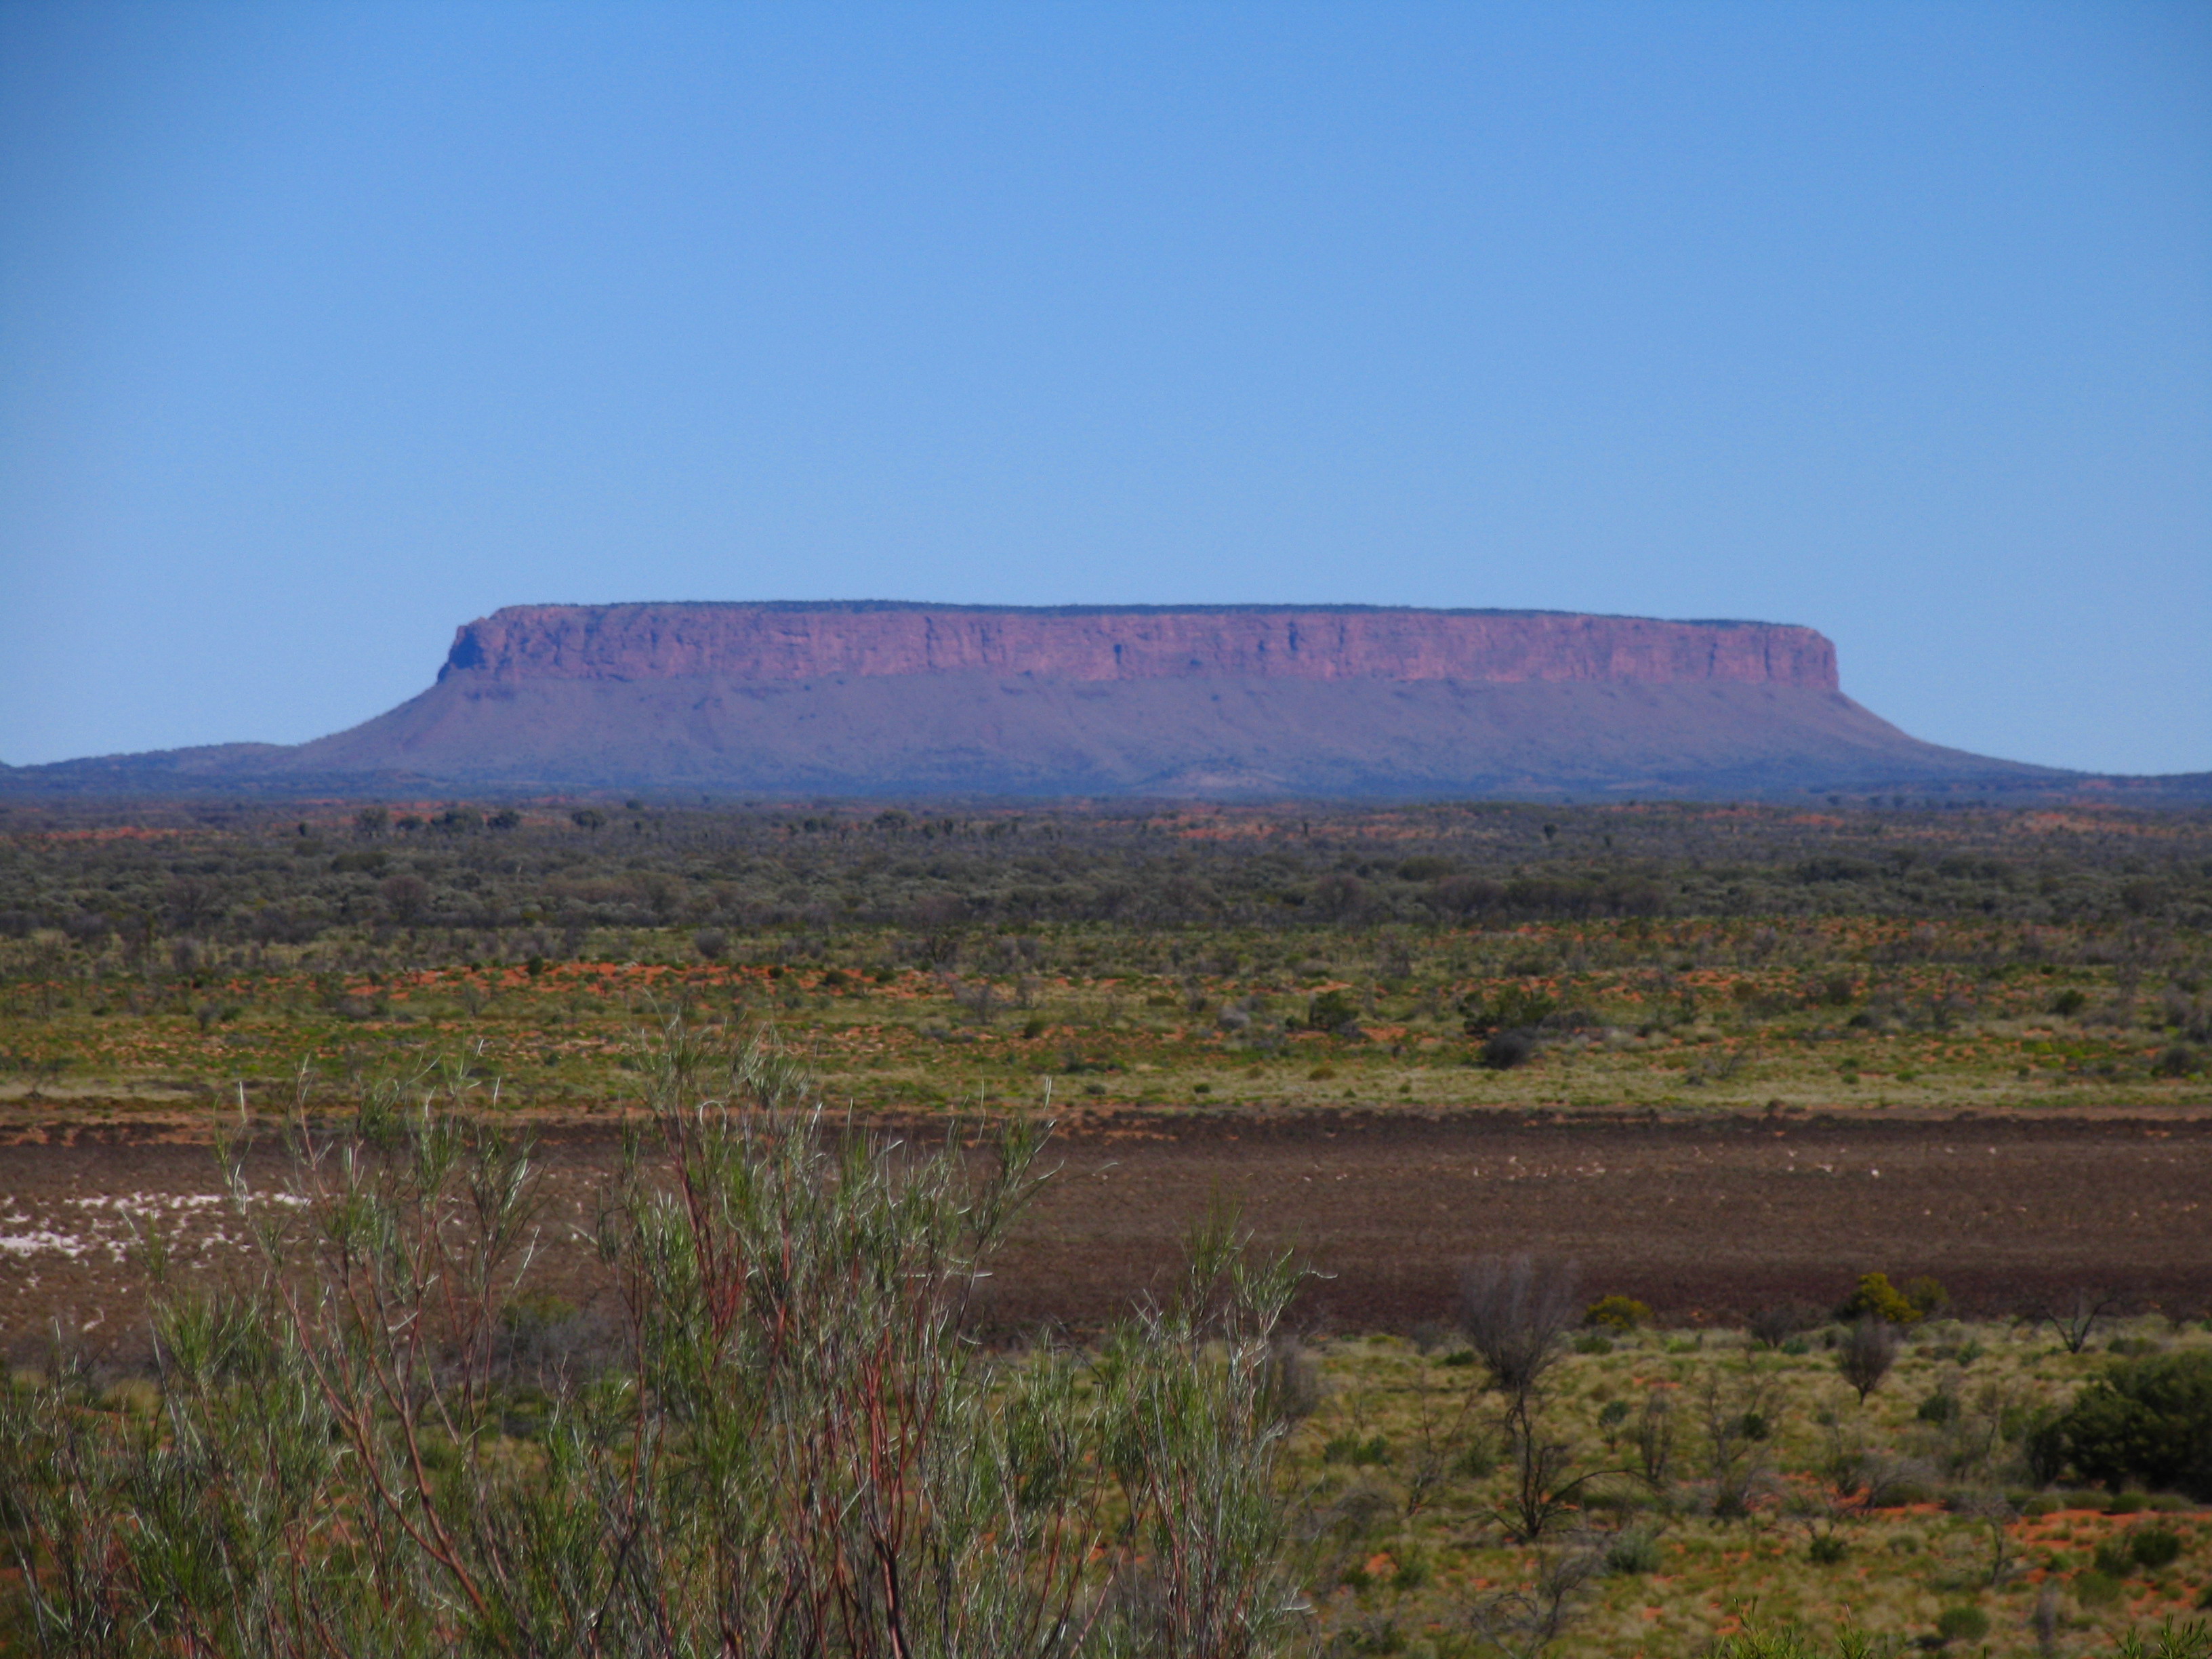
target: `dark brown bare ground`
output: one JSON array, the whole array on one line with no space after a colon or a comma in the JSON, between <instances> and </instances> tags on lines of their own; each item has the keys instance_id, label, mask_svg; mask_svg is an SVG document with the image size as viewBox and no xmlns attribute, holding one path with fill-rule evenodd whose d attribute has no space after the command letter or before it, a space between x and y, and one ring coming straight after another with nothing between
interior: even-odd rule
<instances>
[{"instance_id":1,"label":"dark brown bare ground","mask_svg":"<svg viewBox=\"0 0 2212 1659\"><path fill-rule=\"evenodd\" d=\"M1539 1122L1500 1116L1416 1119L1382 1117L1133 1119L1061 1134L1053 1155L1060 1165L988 1287L982 1310L993 1325L1020 1328L1047 1318L1083 1328L1111 1316L1173 1267L1181 1235L1217 1193L1236 1201L1263 1238L1289 1245L1325 1274L1305 1296L1304 1318L1337 1329L1400 1328L1447 1316L1460 1267L1484 1252L1528 1250L1577 1260L1587 1290L1640 1297L1671 1320L1721 1320L1786 1297L1831 1304L1863 1270L1936 1276L1965 1312L2014 1314L2087 1286L2181 1314L2212 1308L2212 1120L2147 1123L2027 1121L1638 1123ZM21 1356L59 1321L128 1352L138 1297L116 1197L171 1219L187 1266L235 1261L237 1224L223 1214L208 1147L117 1130L80 1128L65 1143L0 1145L0 1343ZM573 1243L617 1149L605 1131L547 1133L549 1269L556 1288L580 1300L592 1294L588 1256Z\"/></svg>"}]
</instances>

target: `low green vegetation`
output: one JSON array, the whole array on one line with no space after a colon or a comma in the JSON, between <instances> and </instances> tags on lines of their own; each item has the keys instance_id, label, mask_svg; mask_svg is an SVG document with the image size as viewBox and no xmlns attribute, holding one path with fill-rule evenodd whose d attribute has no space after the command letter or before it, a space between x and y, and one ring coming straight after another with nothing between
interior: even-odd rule
<instances>
[{"instance_id":1,"label":"low green vegetation","mask_svg":"<svg viewBox=\"0 0 2212 1659\"><path fill-rule=\"evenodd\" d=\"M1291 1437L1285 1467L1325 1640L1339 1653L1656 1655L1881 1652L1924 1646L2005 1654L2109 1652L2129 1632L2212 1625L2212 1511L2134 1471L2098 1486L2106 1443L2066 1438L2083 1408L2153 1363L2185 1371L2212 1364L2212 1331L2138 1319L2105 1328L2094 1349L2072 1354L2045 1328L1934 1318L1900 1333L1893 1364L1863 1401L1844 1372L1852 1326L1821 1323L1770 1346L1748 1333L1650 1331L1562 1320L1534 1387L1521 1395L1457 1327L1439 1326L1416 1341L1376 1336L1324 1342L1306 1352L1317 1379L1312 1409ZM2212 1445L2212 1411L2176 1412L2160 1443ZM1505 1353L1510 1376L1527 1374L1527 1337ZM2141 1342L2159 1350L2153 1359L2114 1357Z\"/></svg>"},{"instance_id":2,"label":"low green vegetation","mask_svg":"<svg viewBox=\"0 0 2212 1659\"><path fill-rule=\"evenodd\" d=\"M2202 1099L2212 1046L2212 819L2197 813L1444 806L1382 811L1003 810L963 816L681 809L157 808L139 813L0 807L0 1106L107 1114L222 1103L289 1108L300 1086L333 1103L411 1055L465 1049L507 1108L560 1114L610 1109L634 1097L624 1056L630 1030L679 1009L697 1024L770 1019L841 1104L903 1112L953 1106L1086 1108L1544 1106L1561 1110L2148 1109Z\"/></svg>"}]
</instances>

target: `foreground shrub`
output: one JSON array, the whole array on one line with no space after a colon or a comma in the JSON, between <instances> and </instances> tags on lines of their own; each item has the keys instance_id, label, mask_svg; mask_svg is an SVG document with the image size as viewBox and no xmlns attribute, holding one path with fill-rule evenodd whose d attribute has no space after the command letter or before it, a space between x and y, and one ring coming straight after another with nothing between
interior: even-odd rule
<instances>
[{"instance_id":1,"label":"foreground shrub","mask_svg":"<svg viewBox=\"0 0 2212 1659\"><path fill-rule=\"evenodd\" d=\"M2115 1646L2116 1659L2212 1659L2212 1626L2200 1620L2179 1624L2169 1615L2148 1638L2134 1627L2122 1632Z\"/></svg>"},{"instance_id":2,"label":"foreground shrub","mask_svg":"<svg viewBox=\"0 0 2212 1659\"><path fill-rule=\"evenodd\" d=\"M934 1152L822 1133L802 1078L758 1048L720 1063L677 1030L647 1060L660 1160L635 1143L598 1240L619 1291L620 1315L601 1363L539 1367L530 1440L505 1435L520 1379L506 1358L537 1208L528 1151L460 1116L380 1093L341 1134L303 1134L289 1204L240 1204L255 1227L260 1278L234 1297L157 1297L161 1396L158 1420L88 1410L72 1380L10 1396L0 1427L0 1489L15 1494L16 1539L39 1644L51 1653L885 1656L1125 1653L1255 1656L1273 1650L1291 1618L1272 1468L1283 1422L1273 1330L1292 1283L1281 1262L1255 1263L1220 1216L1197 1236L1180 1294L1116 1332L1092 1360L1055 1351L994 1361L961 1334L966 1300L1034 1187L1039 1136L1016 1125L990 1141L981 1165L955 1142Z\"/></svg>"},{"instance_id":3,"label":"foreground shrub","mask_svg":"<svg viewBox=\"0 0 2212 1659\"><path fill-rule=\"evenodd\" d=\"M2116 1488L2133 1480L2156 1489L2174 1491L2201 1502L2212 1500L2212 1352L2195 1351L2118 1360L2081 1391L2067 1410L2041 1432L2045 1457L2070 1468L2081 1478Z\"/></svg>"}]
</instances>

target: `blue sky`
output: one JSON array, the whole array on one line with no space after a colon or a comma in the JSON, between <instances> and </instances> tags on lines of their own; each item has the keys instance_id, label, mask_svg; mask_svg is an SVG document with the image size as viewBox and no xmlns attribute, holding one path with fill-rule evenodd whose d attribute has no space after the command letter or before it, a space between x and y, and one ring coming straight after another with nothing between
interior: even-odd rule
<instances>
[{"instance_id":1,"label":"blue sky","mask_svg":"<svg viewBox=\"0 0 2212 1659\"><path fill-rule=\"evenodd\" d=\"M1838 641L1847 691L1917 735L1994 755L2106 770L2212 769L2212 6L2100 4L962 5L37 4L0 3L0 758L11 763L239 738L294 741L356 723L427 686L458 623L511 602L882 597L996 603L1350 602L1527 607L1803 622Z\"/></svg>"}]
</instances>

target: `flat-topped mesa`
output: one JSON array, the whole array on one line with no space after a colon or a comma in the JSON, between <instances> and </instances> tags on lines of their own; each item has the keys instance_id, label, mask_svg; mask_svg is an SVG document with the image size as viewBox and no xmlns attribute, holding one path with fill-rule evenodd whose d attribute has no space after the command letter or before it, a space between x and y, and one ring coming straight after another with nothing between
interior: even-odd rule
<instances>
[{"instance_id":1,"label":"flat-topped mesa","mask_svg":"<svg viewBox=\"0 0 2212 1659\"><path fill-rule=\"evenodd\" d=\"M1738 622L1682 622L1567 613L1342 606L1006 607L854 602L513 606L460 628L440 678L635 681L697 678L755 683L967 672L1076 681L1119 681L1208 676L1324 680L1380 679L1504 683L1587 681L1656 684L1721 682L1838 689L1834 647L1808 627Z\"/></svg>"}]
</instances>

